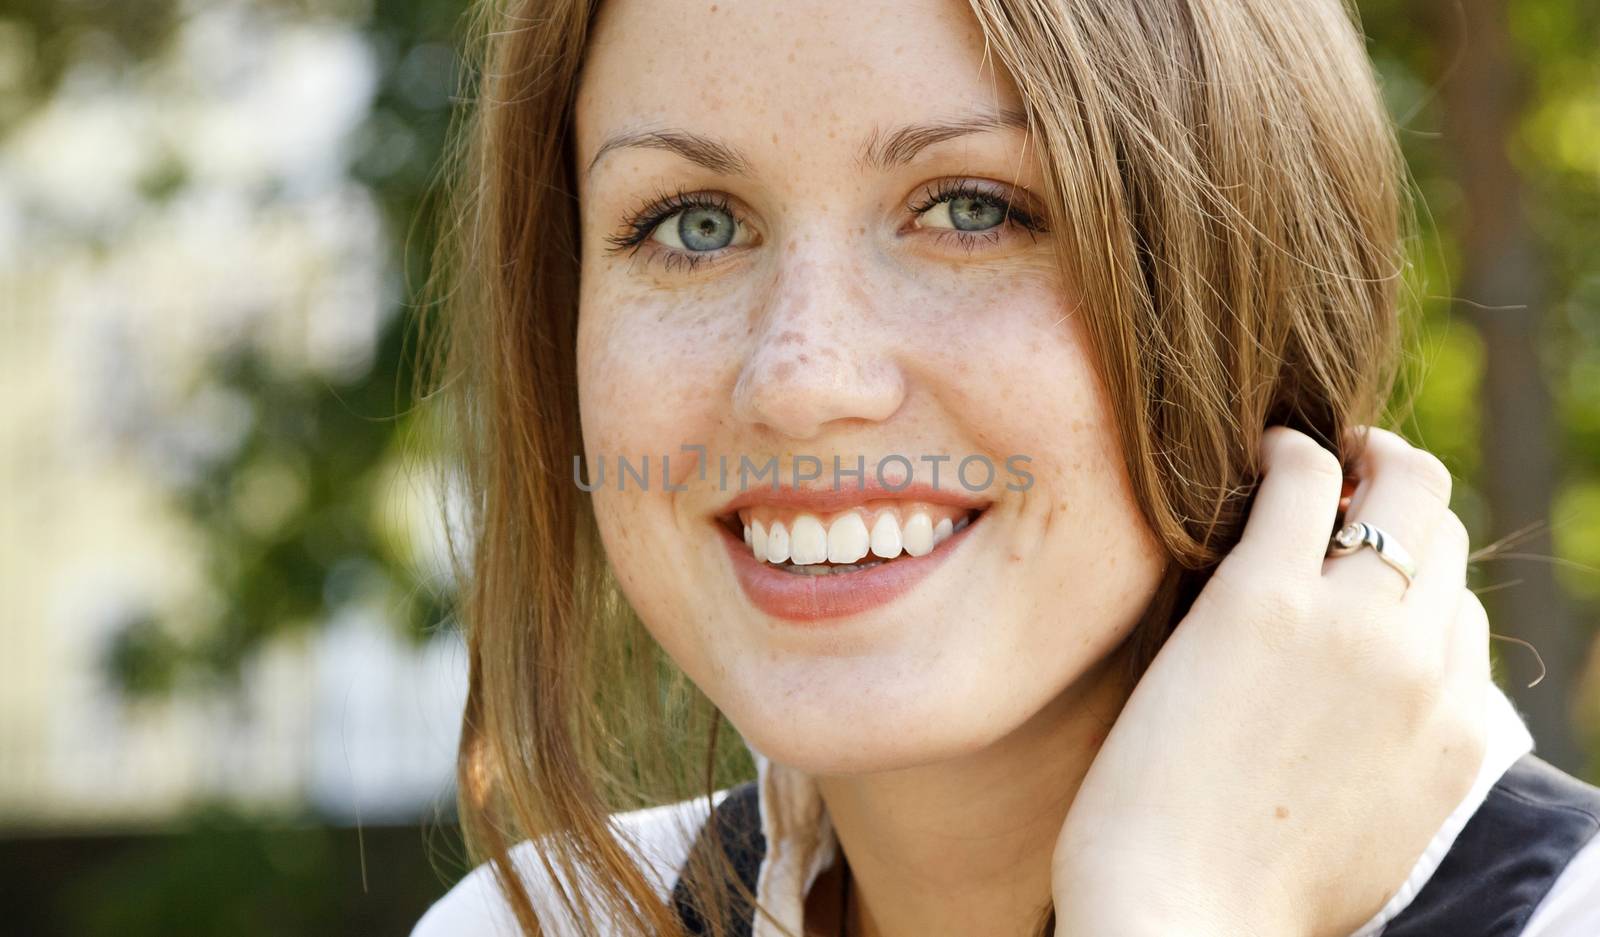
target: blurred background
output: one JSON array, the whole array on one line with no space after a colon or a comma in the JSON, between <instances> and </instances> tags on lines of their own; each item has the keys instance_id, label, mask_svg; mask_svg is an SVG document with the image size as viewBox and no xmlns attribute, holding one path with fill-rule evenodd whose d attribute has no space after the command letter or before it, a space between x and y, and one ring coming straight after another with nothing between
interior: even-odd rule
<instances>
[{"instance_id":1,"label":"blurred background","mask_svg":"<svg viewBox=\"0 0 1600 937\"><path fill-rule=\"evenodd\" d=\"M0 935L401 934L465 869L453 818L452 764L466 665L453 625L427 428L410 407L416 300L436 230L428 199L460 77L457 52L465 0L0 0L0 570ZM1441 456L1457 475L1455 506L1481 546L1510 537L1501 557L1473 570L1497 634L1497 669L1550 761L1600 782L1600 87L1600 5L1591 0L1366 0L1360 13L1412 166L1425 234L1413 247L1424 326L1409 368L1417 402L1401 431Z\"/></svg>"}]
</instances>

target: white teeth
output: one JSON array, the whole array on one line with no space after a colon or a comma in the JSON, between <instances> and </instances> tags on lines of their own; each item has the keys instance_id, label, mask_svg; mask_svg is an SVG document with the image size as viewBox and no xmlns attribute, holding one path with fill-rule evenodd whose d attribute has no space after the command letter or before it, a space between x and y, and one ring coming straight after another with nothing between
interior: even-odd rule
<instances>
[{"instance_id":1,"label":"white teeth","mask_svg":"<svg viewBox=\"0 0 1600 937\"><path fill-rule=\"evenodd\" d=\"M814 516L807 514L800 514L794 521L789 543L790 561L796 565L805 565L825 562L828 558L828 536L820 521Z\"/></svg>"},{"instance_id":2,"label":"white teeth","mask_svg":"<svg viewBox=\"0 0 1600 937\"><path fill-rule=\"evenodd\" d=\"M792 571L804 566L824 567L829 564L834 572L852 571L899 557L902 553L915 557L925 556L946 540L969 525L970 517L942 517L935 523L929 510L917 510L902 522L902 514L894 510L880 510L875 515L869 532L866 512L850 511L836 516L828 526L816 515L801 513L785 522L772 522L770 529L752 516L743 526L744 540L757 560L788 567Z\"/></svg>"},{"instance_id":3,"label":"white teeth","mask_svg":"<svg viewBox=\"0 0 1600 937\"><path fill-rule=\"evenodd\" d=\"M853 564L867 555L869 546L869 533L859 513L851 512L836 519L828 529L827 544L827 558L829 562L837 564Z\"/></svg>"},{"instance_id":4,"label":"white teeth","mask_svg":"<svg viewBox=\"0 0 1600 937\"><path fill-rule=\"evenodd\" d=\"M903 544L898 520L892 512L885 512L880 514L871 531L870 546L872 554L883 559L893 559L901 553Z\"/></svg>"},{"instance_id":5,"label":"white teeth","mask_svg":"<svg viewBox=\"0 0 1600 937\"><path fill-rule=\"evenodd\" d=\"M903 549L913 557L919 557L930 553L934 546L934 534L932 522L928 514L924 512L916 512L905 525L903 533Z\"/></svg>"},{"instance_id":6,"label":"white teeth","mask_svg":"<svg viewBox=\"0 0 1600 937\"><path fill-rule=\"evenodd\" d=\"M790 559L791 551L791 537L781 522L776 522L768 534L766 556L767 561L771 563L781 563Z\"/></svg>"}]
</instances>

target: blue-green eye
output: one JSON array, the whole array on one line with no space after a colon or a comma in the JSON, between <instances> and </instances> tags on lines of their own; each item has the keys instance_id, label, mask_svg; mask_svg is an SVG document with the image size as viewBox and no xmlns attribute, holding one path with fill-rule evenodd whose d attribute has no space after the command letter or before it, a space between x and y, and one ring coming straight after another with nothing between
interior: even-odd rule
<instances>
[{"instance_id":1,"label":"blue-green eye","mask_svg":"<svg viewBox=\"0 0 1600 937\"><path fill-rule=\"evenodd\" d=\"M1008 219L1024 229L1036 232L1045 230L1035 216L1000 193L991 191L968 180L945 181L922 203L911 207L918 216L917 226L966 232L988 232L1004 224Z\"/></svg>"},{"instance_id":2,"label":"blue-green eye","mask_svg":"<svg viewBox=\"0 0 1600 937\"><path fill-rule=\"evenodd\" d=\"M726 246L733 240L738 228L738 222L730 213L714 207L695 207L679 213L677 224L672 226L662 225L658 232L671 231L675 234L678 243L674 244L671 239L659 238L669 246L699 251L712 251Z\"/></svg>"},{"instance_id":3,"label":"blue-green eye","mask_svg":"<svg viewBox=\"0 0 1600 937\"><path fill-rule=\"evenodd\" d=\"M626 232L606 236L610 253L637 254L649 242L661 246L642 253L646 263L658 258L668 268L693 269L702 262L715 261L731 253L723 249L742 247L758 241L754 232L735 214L729 199L719 193L678 191L658 194L626 219ZM950 239L971 250L1001 242L1010 226L1026 231L1030 236L1047 230L1037 213L1021 206L1002 185L966 179L945 179L936 184L921 203L908 207L916 217L914 227L939 231L934 240L941 245ZM1030 198L1023 196L1024 204L1034 204Z\"/></svg>"},{"instance_id":4,"label":"blue-green eye","mask_svg":"<svg viewBox=\"0 0 1600 937\"><path fill-rule=\"evenodd\" d=\"M753 232L738 217L727 198L717 193L692 193L681 191L660 194L632 215L627 222L627 232L606 237L612 252L637 251L647 240L662 245L660 252L670 259L679 258L692 265L727 247L743 246L753 241Z\"/></svg>"},{"instance_id":5,"label":"blue-green eye","mask_svg":"<svg viewBox=\"0 0 1600 937\"><path fill-rule=\"evenodd\" d=\"M972 231L989 229L1003 222L1005 212L1004 206L991 200L966 197L960 197L941 203L934 211L943 210L955 229Z\"/></svg>"}]
</instances>

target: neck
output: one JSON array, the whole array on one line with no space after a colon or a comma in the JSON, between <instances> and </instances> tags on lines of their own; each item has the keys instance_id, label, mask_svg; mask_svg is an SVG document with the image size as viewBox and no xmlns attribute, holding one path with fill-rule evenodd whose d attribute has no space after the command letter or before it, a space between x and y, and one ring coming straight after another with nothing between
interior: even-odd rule
<instances>
[{"instance_id":1,"label":"neck","mask_svg":"<svg viewBox=\"0 0 1600 937\"><path fill-rule=\"evenodd\" d=\"M852 937L882 937L990 934L1021 937L1032 933L1051 898L1051 861L1054 845L1072 801L1093 758L1131 690L1124 677L1125 648L1105 659L1014 731L989 746L956 759L876 774L817 776L818 789L850 866Z\"/></svg>"}]
</instances>

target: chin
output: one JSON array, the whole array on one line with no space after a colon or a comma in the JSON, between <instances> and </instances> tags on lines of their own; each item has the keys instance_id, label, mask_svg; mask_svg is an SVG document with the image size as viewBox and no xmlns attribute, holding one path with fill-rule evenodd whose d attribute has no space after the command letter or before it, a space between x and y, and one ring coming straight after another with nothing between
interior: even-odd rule
<instances>
[{"instance_id":1,"label":"chin","mask_svg":"<svg viewBox=\"0 0 1600 937\"><path fill-rule=\"evenodd\" d=\"M1017 694L1030 688L1000 674L944 674L920 667L908 681L881 676L867 683L833 661L788 669L787 679L755 680L716 703L751 746L774 761L813 775L863 774L900 770L959 758L982 751L1018 728L1049 703L1049 697L1034 699ZM806 679L796 680L795 670L812 669ZM1033 686L1042 690L1050 681L1041 680Z\"/></svg>"}]
</instances>

